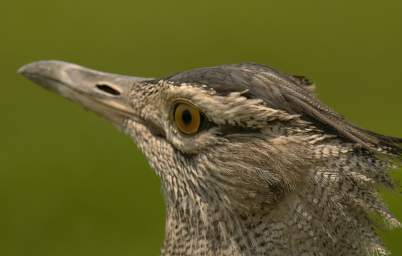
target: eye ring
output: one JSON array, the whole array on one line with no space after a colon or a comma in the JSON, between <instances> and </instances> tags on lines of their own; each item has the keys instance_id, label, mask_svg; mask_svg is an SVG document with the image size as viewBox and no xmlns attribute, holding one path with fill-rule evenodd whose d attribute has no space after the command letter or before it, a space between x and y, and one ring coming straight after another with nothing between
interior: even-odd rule
<instances>
[{"instance_id":1,"label":"eye ring","mask_svg":"<svg viewBox=\"0 0 402 256\"><path fill-rule=\"evenodd\" d=\"M200 110L195 106L190 103L181 101L176 104L173 113L173 119L175 124L179 131L183 133L188 135L192 135L196 134L199 130L202 124L204 118Z\"/></svg>"}]
</instances>

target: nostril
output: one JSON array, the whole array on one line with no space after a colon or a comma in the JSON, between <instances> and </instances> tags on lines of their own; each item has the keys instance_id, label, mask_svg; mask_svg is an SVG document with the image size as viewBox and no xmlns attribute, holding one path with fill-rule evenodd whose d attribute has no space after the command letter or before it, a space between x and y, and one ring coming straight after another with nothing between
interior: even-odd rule
<instances>
[{"instance_id":1,"label":"nostril","mask_svg":"<svg viewBox=\"0 0 402 256\"><path fill-rule=\"evenodd\" d=\"M116 96L120 95L120 92L112 87L106 84L96 84L96 87L103 92Z\"/></svg>"}]
</instances>

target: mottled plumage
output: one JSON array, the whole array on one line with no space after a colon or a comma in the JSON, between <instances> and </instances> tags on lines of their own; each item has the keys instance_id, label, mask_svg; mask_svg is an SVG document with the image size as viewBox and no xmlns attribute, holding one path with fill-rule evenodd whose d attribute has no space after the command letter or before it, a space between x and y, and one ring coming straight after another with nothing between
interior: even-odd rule
<instances>
[{"instance_id":1,"label":"mottled plumage","mask_svg":"<svg viewBox=\"0 0 402 256\"><path fill-rule=\"evenodd\" d=\"M20 70L25 76L103 115L134 139L161 180L167 208L165 239L161 255L357 255L385 255L386 251L374 229L374 224L368 215L377 214L392 228L401 226L377 195L377 186L394 187L387 172L400 164L402 139L381 135L356 127L322 103L314 96L312 83L303 77L285 75L266 66L250 63L195 69L159 79L145 79L102 73L68 63L49 61L29 64ZM179 100L190 102L206 116L206 123L198 133L191 135L181 133L172 119L173 105Z\"/></svg>"}]
</instances>

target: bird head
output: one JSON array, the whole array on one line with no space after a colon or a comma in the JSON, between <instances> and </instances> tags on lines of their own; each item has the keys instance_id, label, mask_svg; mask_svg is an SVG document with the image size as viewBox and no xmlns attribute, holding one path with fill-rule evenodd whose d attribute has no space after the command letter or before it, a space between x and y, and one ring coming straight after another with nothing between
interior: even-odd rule
<instances>
[{"instance_id":1,"label":"bird head","mask_svg":"<svg viewBox=\"0 0 402 256\"><path fill-rule=\"evenodd\" d=\"M299 170L305 170L313 161L306 148L302 137L298 135L303 127L309 126L298 115L268 106L265 101L251 94L250 89L243 85L230 84L226 85L219 82L220 76L238 72L244 66L230 66L207 72L211 77L206 77L204 68L159 79L143 78L104 73L61 61L39 61L24 66L18 72L42 86L84 106L109 120L119 129L133 138L161 179L169 203L176 203L185 200L216 201L230 209L249 209L271 204L283 196L285 192L295 188L303 175Z\"/></svg>"}]
</instances>

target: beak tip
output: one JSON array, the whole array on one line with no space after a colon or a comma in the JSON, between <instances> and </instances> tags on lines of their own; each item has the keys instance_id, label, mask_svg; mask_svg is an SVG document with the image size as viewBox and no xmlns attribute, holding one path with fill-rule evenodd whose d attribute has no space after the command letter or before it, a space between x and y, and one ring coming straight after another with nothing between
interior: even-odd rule
<instances>
[{"instance_id":1,"label":"beak tip","mask_svg":"<svg viewBox=\"0 0 402 256\"><path fill-rule=\"evenodd\" d=\"M17 70L17 74L21 75L27 79L45 88L45 89L49 89L54 90L58 84L54 83L59 79L60 67L62 65L55 65L58 64L54 61L35 61L22 66Z\"/></svg>"},{"instance_id":2,"label":"beak tip","mask_svg":"<svg viewBox=\"0 0 402 256\"><path fill-rule=\"evenodd\" d=\"M17 70L17 74L19 74L25 76L26 76L27 72L27 71L29 68L28 66L31 64L27 64L21 67Z\"/></svg>"},{"instance_id":3,"label":"beak tip","mask_svg":"<svg viewBox=\"0 0 402 256\"><path fill-rule=\"evenodd\" d=\"M26 64L22 66L17 70L17 74L19 74L27 78L31 78L29 77L37 73L43 69L44 68L40 64L44 62L42 61L36 61L38 62L33 62Z\"/></svg>"},{"instance_id":4,"label":"beak tip","mask_svg":"<svg viewBox=\"0 0 402 256\"><path fill-rule=\"evenodd\" d=\"M35 61L24 65L17 70L17 74L23 75L23 76L27 77L33 74L41 75L47 73L52 70L50 69L54 69L57 67L61 67L63 63L59 61L52 61L42 60L40 61Z\"/></svg>"}]
</instances>

